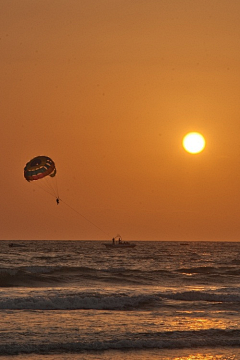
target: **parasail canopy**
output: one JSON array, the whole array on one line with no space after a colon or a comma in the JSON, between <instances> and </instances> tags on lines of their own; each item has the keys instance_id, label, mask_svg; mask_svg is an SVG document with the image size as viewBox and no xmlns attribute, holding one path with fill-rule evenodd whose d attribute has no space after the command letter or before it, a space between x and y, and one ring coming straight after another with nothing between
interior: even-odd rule
<instances>
[{"instance_id":1,"label":"parasail canopy","mask_svg":"<svg viewBox=\"0 0 240 360\"><path fill-rule=\"evenodd\" d=\"M56 169L54 161L50 158L46 156L37 156L31 160L27 163L24 169L24 176L27 181L39 180L47 176L54 177L56 174Z\"/></svg>"}]
</instances>

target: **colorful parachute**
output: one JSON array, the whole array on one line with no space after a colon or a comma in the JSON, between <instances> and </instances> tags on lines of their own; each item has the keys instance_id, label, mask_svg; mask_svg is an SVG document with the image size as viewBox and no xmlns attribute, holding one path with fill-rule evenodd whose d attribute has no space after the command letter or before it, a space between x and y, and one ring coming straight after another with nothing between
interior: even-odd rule
<instances>
[{"instance_id":1,"label":"colorful parachute","mask_svg":"<svg viewBox=\"0 0 240 360\"><path fill-rule=\"evenodd\" d=\"M24 169L24 176L27 181L31 181L40 179L45 177L48 176L54 177L56 174L56 169L55 164L52 159L46 156L37 156L31 160L27 163Z\"/></svg>"},{"instance_id":2,"label":"colorful parachute","mask_svg":"<svg viewBox=\"0 0 240 360\"><path fill-rule=\"evenodd\" d=\"M56 198L57 204L59 204L59 199L57 183L56 176L55 178L56 173L56 169L54 161L50 158L46 156L37 156L31 160L27 163L24 169L24 175L25 179L29 182L34 181L35 184L43 190ZM35 182L34 180L39 180Z\"/></svg>"}]
</instances>

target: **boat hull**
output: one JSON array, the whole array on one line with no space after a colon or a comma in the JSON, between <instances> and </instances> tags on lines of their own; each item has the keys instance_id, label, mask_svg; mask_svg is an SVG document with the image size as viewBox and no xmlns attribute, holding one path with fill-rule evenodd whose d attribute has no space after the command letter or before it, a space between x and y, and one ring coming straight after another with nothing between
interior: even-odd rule
<instances>
[{"instance_id":1,"label":"boat hull","mask_svg":"<svg viewBox=\"0 0 240 360\"><path fill-rule=\"evenodd\" d=\"M122 248L133 248L137 245L135 244L112 244L104 243L106 244L102 244L104 245L108 248L119 248L117 249Z\"/></svg>"}]
</instances>

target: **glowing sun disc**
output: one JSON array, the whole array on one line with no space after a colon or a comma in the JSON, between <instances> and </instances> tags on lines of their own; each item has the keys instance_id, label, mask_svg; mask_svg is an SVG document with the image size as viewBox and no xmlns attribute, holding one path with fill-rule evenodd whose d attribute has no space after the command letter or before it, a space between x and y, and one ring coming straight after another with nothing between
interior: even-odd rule
<instances>
[{"instance_id":1,"label":"glowing sun disc","mask_svg":"<svg viewBox=\"0 0 240 360\"><path fill-rule=\"evenodd\" d=\"M192 154L196 154L202 152L205 147L205 140L203 136L200 133L196 132L189 132L183 139L182 144L184 149L188 152Z\"/></svg>"}]
</instances>

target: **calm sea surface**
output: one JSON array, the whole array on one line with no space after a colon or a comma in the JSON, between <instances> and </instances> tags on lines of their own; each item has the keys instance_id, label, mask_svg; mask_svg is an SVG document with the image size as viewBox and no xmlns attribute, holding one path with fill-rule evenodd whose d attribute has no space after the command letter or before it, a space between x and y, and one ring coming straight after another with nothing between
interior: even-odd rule
<instances>
[{"instance_id":1,"label":"calm sea surface","mask_svg":"<svg viewBox=\"0 0 240 360\"><path fill-rule=\"evenodd\" d=\"M108 359L123 360L164 359L185 360L240 359L240 243L200 242L185 243L173 242L138 242L134 249L106 249L102 242L94 241L39 241L13 242L14 246L9 246L9 241L0 241L0 359L32 360L75 359Z\"/></svg>"}]
</instances>

